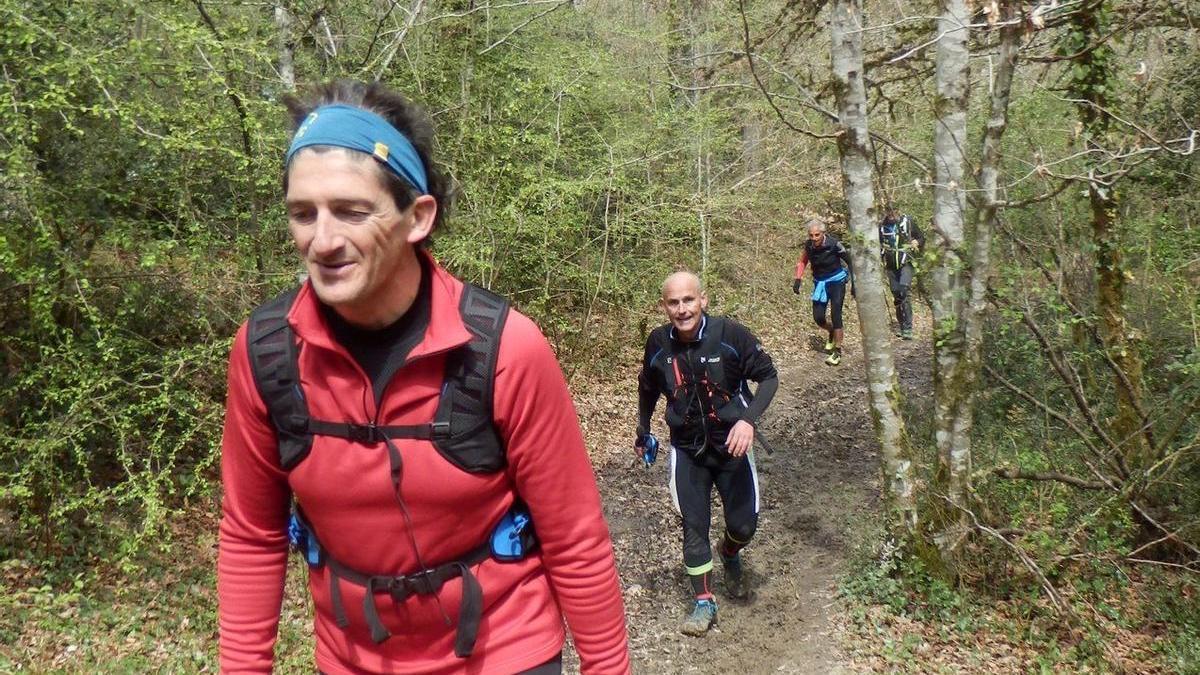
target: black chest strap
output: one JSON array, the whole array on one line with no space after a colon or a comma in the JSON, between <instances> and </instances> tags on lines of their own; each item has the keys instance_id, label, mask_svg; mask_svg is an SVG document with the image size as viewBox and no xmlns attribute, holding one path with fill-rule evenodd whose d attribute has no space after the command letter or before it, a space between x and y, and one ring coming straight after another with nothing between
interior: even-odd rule
<instances>
[{"instance_id":1,"label":"black chest strap","mask_svg":"<svg viewBox=\"0 0 1200 675\"><path fill-rule=\"evenodd\" d=\"M493 389L500 340L510 307L504 298L472 284L465 284L458 310L473 338L447 356L441 396L435 417L430 423L411 425L382 425L312 419L300 385L299 347L287 317L299 289L291 289L253 311L248 325L248 352L252 373L277 435L280 466L290 471L311 453L314 435L333 436L364 444L377 444L389 439L430 440L441 455L457 467L470 473L495 473L506 466L505 448L493 422Z\"/></svg>"}]
</instances>

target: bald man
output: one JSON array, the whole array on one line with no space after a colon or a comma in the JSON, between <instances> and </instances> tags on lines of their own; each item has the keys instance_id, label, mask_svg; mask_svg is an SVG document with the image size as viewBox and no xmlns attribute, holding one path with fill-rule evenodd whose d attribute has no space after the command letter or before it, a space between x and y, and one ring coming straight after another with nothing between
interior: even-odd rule
<instances>
[{"instance_id":1,"label":"bald man","mask_svg":"<svg viewBox=\"0 0 1200 675\"><path fill-rule=\"evenodd\" d=\"M711 584L713 558L709 532L711 524L710 499L715 485L723 503L726 529L718 550L723 563L725 588L733 599L749 598L740 553L756 531L759 506L758 485L752 450L755 425L778 389L777 372L768 353L748 329L734 320L706 315L708 300L699 278L689 271L669 275L663 284L661 306L670 321L649 334L639 381L639 420L635 445L640 456L650 429L650 422L659 397L666 396L665 420L670 430L671 492L683 524L683 557L696 602L681 628L683 633L702 637L715 622L717 607ZM753 394L746 383L750 380L759 383Z\"/></svg>"}]
</instances>

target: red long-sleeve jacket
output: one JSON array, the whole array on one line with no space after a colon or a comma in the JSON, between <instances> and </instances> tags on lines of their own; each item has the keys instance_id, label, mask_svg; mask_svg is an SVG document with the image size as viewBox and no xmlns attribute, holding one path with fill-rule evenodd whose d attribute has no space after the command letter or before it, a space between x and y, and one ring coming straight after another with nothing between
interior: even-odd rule
<instances>
[{"instance_id":1,"label":"red long-sleeve jacket","mask_svg":"<svg viewBox=\"0 0 1200 675\"><path fill-rule=\"evenodd\" d=\"M519 493L528 506L541 542L538 554L512 564L488 559L473 568L484 593L483 615L473 656L465 660L454 656L453 645L462 587L460 579L450 580L436 596L413 596L398 604L385 594L375 595L380 615L393 637L378 646L372 642L362 608L364 588L343 581L340 586L350 625L345 631L335 624L326 569L309 569L309 587L315 604L316 664L325 673L513 673L545 663L563 648L565 615L585 673L625 673L630 671L623 606L607 527L575 411L558 364L545 338L528 318L512 310L502 333L495 379L494 420L507 449L508 469L492 475L467 474L443 459L428 441L398 440L404 466L400 490L412 521L410 531L393 491L386 448L325 436L315 437L310 455L289 473L281 470L273 429L250 372L245 324L238 332L230 358L228 403L222 445L223 509L217 558L221 672L271 672L288 551L285 528L293 493L330 554L350 568L373 574L398 574L420 570L412 540L426 566L449 562L480 545ZM389 382L377 411L369 377L332 337L310 285L303 286L288 317L299 342L302 387L312 418L396 426L431 422L435 414L447 352L470 339L458 311L462 283L432 264L431 312L424 338Z\"/></svg>"}]
</instances>

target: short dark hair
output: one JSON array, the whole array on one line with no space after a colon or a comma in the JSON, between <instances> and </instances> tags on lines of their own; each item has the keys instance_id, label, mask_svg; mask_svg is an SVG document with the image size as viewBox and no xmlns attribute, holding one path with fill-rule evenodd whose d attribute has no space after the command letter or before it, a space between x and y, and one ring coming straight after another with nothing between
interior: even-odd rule
<instances>
[{"instance_id":1,"label":"short dark hair","mask_svg":"<svg viewBox=\"0 0 1200 675\"><path fill-rule=\"evenodd\" d=\"M289 95L282 99L292 119L292 132L296 131L312 111L322 106L337 103L352 106L372 112L384 118L413 144L426 170L429 194L435 198L438 207L431 234L444 222L451 206L452 196L448 181L433 158L434 134L432 122L424 109L399 93L378 82L368 84L351 80L336 80L316 86L305 97ZM372 162L378 175L400 209L409 207L419 194L417 189L376 162ZM284 166L283 186L285 194L288 187L288 166ZM328 151L332 146L317 146L306 148L319 152Z\"/></svg>"}]
</instances>

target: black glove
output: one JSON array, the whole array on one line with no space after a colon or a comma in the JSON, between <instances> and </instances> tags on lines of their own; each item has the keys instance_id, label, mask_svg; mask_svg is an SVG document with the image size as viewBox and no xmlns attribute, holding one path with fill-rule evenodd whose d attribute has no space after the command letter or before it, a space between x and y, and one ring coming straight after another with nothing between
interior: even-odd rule
<instances>
[{"instance_id":1,"label":"black glove","mask_svg":"<svg viewBox=\"0 0 1200 675\"><path fill-rule=\"evenodd\" d=\"M794 293L798 295L800 294L802 280L798 278L794 280L792 288Z\"/></svg>"},{"instance_id":2,"label":"black glove","mask_svg":"<svg viewBox=\"0 0 1200 675\"><path fill-rule=\"evenodd\" d=\"M640 448L644 447L645 439L648 433L646 429L640 426L639 426L636 431L634 446L636 448Z\"/></svg>"}]
</instances>

